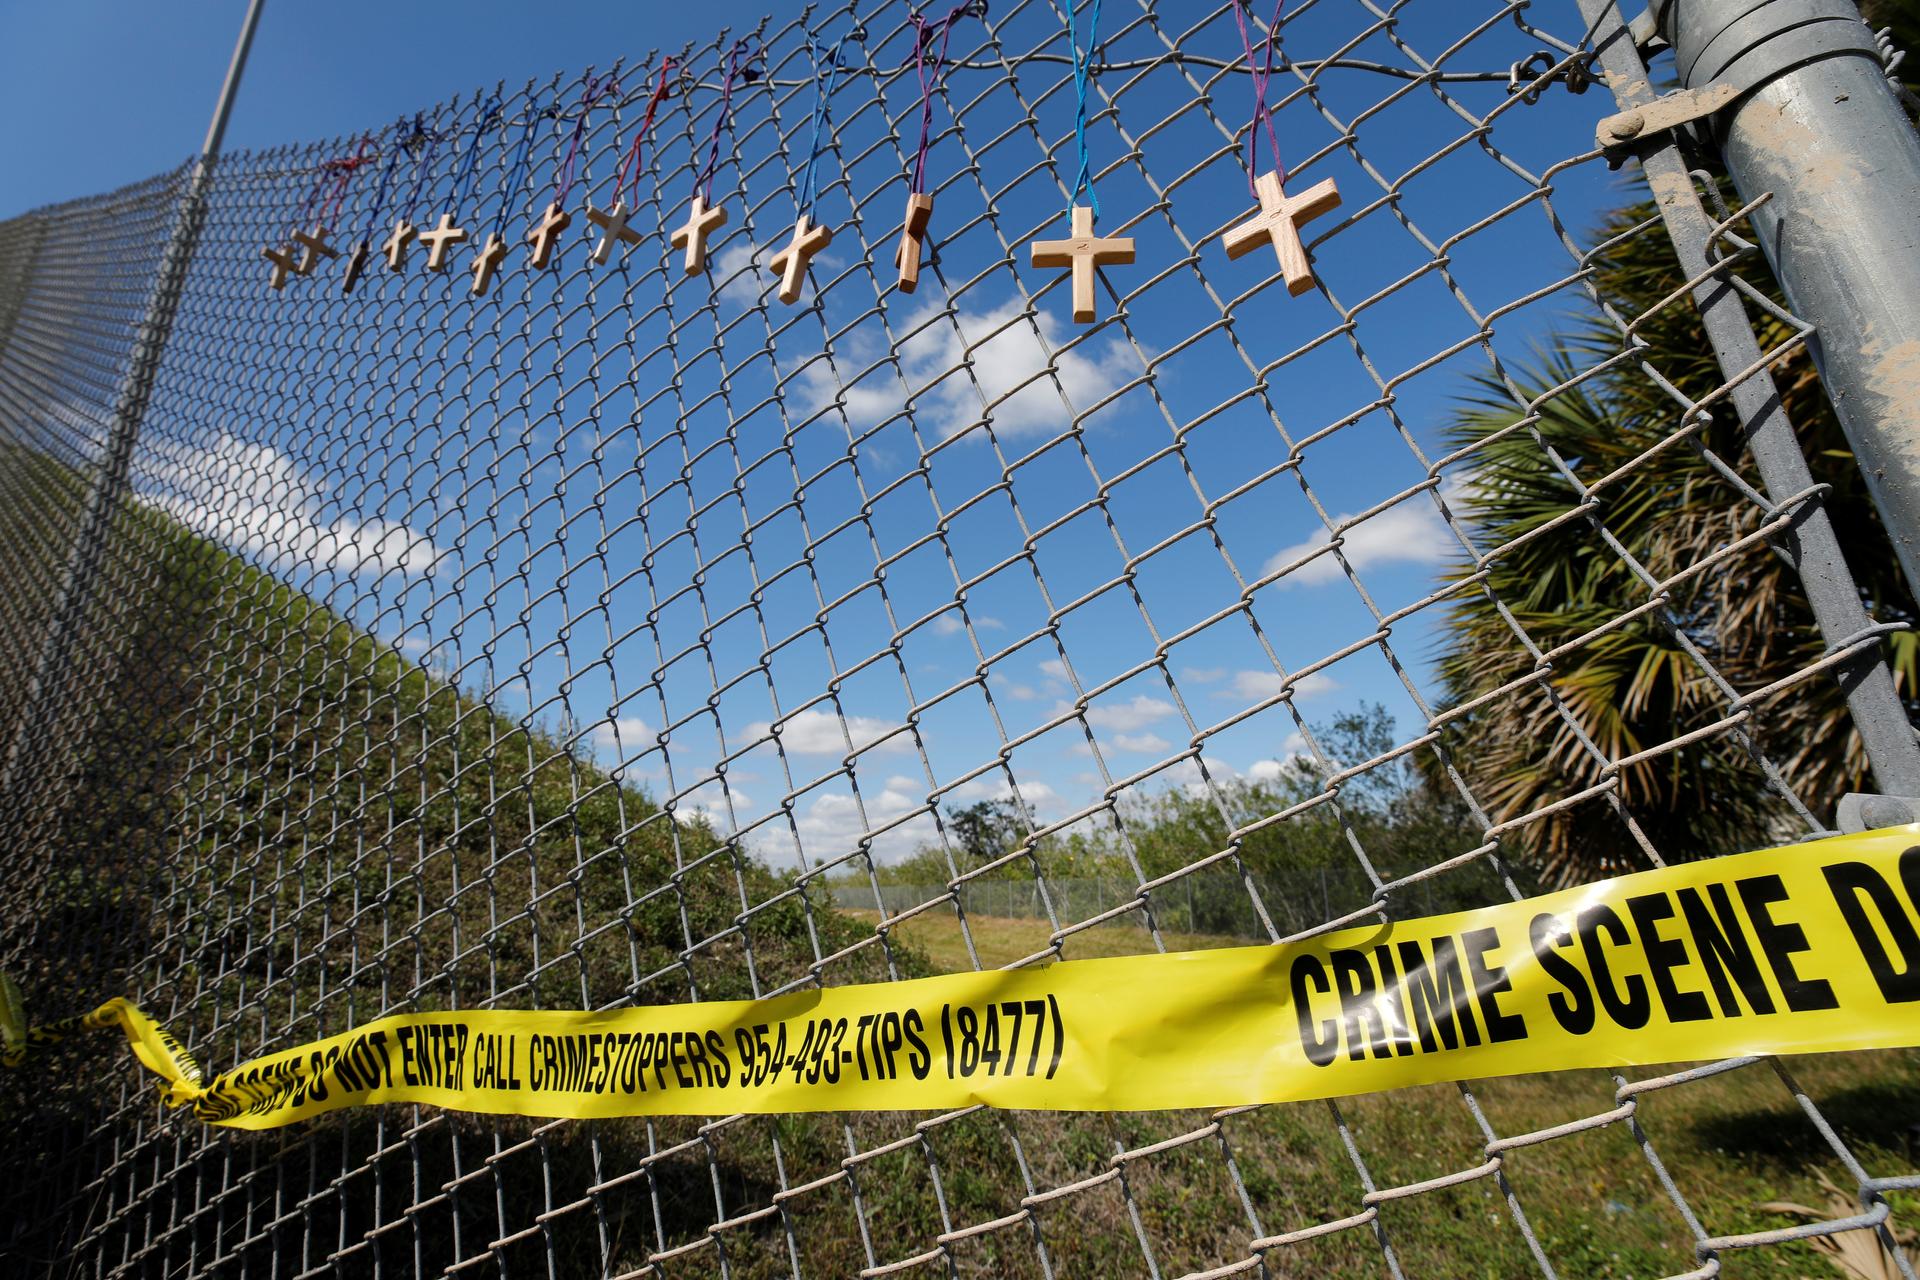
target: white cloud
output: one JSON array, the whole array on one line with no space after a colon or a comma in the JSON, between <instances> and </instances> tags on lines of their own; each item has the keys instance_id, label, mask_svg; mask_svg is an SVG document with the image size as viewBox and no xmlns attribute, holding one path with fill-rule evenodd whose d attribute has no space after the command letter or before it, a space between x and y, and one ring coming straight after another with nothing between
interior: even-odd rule
<instances>
[{"instance_id":1,"label":"white cloud","mask_svg":"<svg viewBox=\"0 0 1920 1280\"><path fill-rule=\"evenodd\" d=\"M1062 659L1052 658L1039 662L1039 669L1046 675L1052 678L1064 681L1067 676L1066 668Z\"/></svg>"},{"instance_id":2,"label":"white cloud","mask_svg":"<svg viewBox=\"0 0 1920 1280\"><path fill-rule=\"evenodd\" d=\"M605 721L595 726L590 735L590 741L596 747L609 752L619 751L630 756L654 745L654 734L644 720L638 717L619 717L611 721Z\"/></svg>"},{"instance_id":3,"label":"white cloud","mask_svg":"<svg viewBox=\"0 0 1920 1280\"><path fill-rule=\"evenodd\" d=\"M931 625L936 633L943 636L949 636L961 633L966 629L966 624L957 611L950 610L936 618ZM975 630L1004 630L1004 623L998 619L987 615L975 614L970 617Z\"/></svg>"},{"instance_id":4,"label":"white cloud","mask_svg":"<svg viewBox=\"0 0 1920 1280\"><path fill-rule=\"evenodd\" d=\"M842 716L833 712L810 708L786 719L778 734L780 744L786 752L802 755L842 756L848 753L847 737L851 736L853 749L858 751L899 726L875 717L856 715ZM903 733L875 749L883 752L909 749L912 739ZM757 740L769 732L770 722L761 721L748 725L746 732L749 740Z\"/></svg>"},{"instance_id":5,"label":"white cloud","mask_svg":"<svg viewBox=\"0 0 1920 1280\"><path fill-rule=\"evenodd\" d=\"M141 446L142 457L136 467L136 489L142 499L190 528L260 562L275 573L307 568L319 573L423 573L448 554L424 534L404 524L376 517L364 519L342 513L329 517L324 497L326 482L304 472L289 455L273 447L223 435L207 446L149 437Z\"/></svg>"},{"instance_id":6,"label":"white cloud","mask_svg":"<svg viewBox=\"0 0 1920 1280\"><path fill-rule=\"evenodd\" d=\"M1437 565L1459 553L1460 547L1430 497L1416 496L1371 517L1344 532L1341 550L1356 573L1389 564ZM1278 587L1323 585L1346 577L1334 555L1328 552L1277 581ZM1312 537L1279 550L1265 563L1264 572L1270 574L1330 542L1324 529ZM1336 525L1352 517L1345 512L1335 519Z\"/></svg>"},{"instance_id":7,"label":"white cloud","mask_svg":"<svg viewBox=\"0 0 1920 1280\"><path fill-rule=\"evenodd\" d=\"M754 261L756 248L742 239L727 245L712 257L709 268L713 280L718 283L718 296L742 308L755 305L760 299L765 282Z\"/></svg>"},{"instance_id":8,"label":"white cloud","mask_svg":"<svg viewBox=\"0 0 1920 1280\"><path fill-rule=\"evenodd\" d=\"M1082 412L1142 369L1137 355L1118 337L1062 353L1058 348L1068 337L1051 311L1025 319L1022 302L1011 301L987 311L961 311L950 319L940 314L948 304L930 302L895 322L894 333L906 335L892 353L899 359L899 375L884 365L855 386L841 388L825 361L810 365L801 376L816 411L842 396L855 429L865 431L903 411L909 389L915 392L915 408L945 439L972 426L982 415L982 397L997 402L992 410L994 431L1011 437L1063 430L1071 420L1052 377L1044 376L1050 350L1059 385L1074 408ZM886 354L878 336L864 330L840 344L838 364L861 368ZM969 364L979 390L967 376L950 372Z\"/></svg>"},{"instance_id":9,"label":"white cloud","mask_svg":"<svg viewBox=\"0 0 1920 1280\"><path fill-rule=\"evenodd\" d=\"M1215 698L1254 702L1278 696L1288 684L1277 672L1262 670L1243 670L1235 673L1230 688L1215 692ZM1293 693L1296 700L1323 696L1341 688L1337 681L1323 673L1317 672L1293 681Z\"/></svg>"},{"instance_id":10,"label":"white cloud","mask_svg":"<svg viewBox=\"0 0 1920 1280\"><path fill-rule=\"evenodd\" d=\"M1191 793L1199 793L1205 791L1206 783L1202 780L1200 764L1190 757L1179 761L1155 775L1156 780L1167 782L1180 787ZM1207 776L1215 785L1238 778L1238 772L1230 763L1213 757L1202 757Z\"/></svg>"},{"instance_id":11,"label":"white cloud","mask_svg":"<svg viewBox=\"0 0 1920 1280\"><path fill-rule=\"evenodd\" d=\"M879 793L863 792L865 823L861 819L862 806L850 793L830 792L818 796L796 812L794 822L807 855L817 861L840 857L854 850L870 831L927 804L925 783L893 777ZM938 837L931 813L922 813L871 841L875 858L881 862L894 861Z\"/></svg>"},{"instance_id":12,"label":"white cloud","mask_svg":"<svg viewBox=\"0 0 1920 1280\"><path fill-rule=\"evenodd\" d=\"M1136 752L1149 753L1163 752L1171 748L1171 744L1157 735L1150 732L1142 734L1118 734L1114 742L1123 750Z\"/></svg>"},{"instance_id":13,"label":"white cloud","mask_svg":"<svg viewBox=\"0 0 1920 1280\"><path fill-rule=\"evenodd\" d=\"M967 802L982 800L1007 801L1013 799L1013 788L1002 773L990 773L965 783L948 793L949 799ZM1035 780L1022 780L1018 787L1020 798L1030 807L1037 810L1051 807L1058 798L1058 793L1046 783Z\"/></svg>"},{"instance_id":14,"label":"white cloud","mask_svg":"<svg viewBox=\"0 0 1920 1280\"><path fill-rule=\"evenodd\" d=\"M1176 708L1166 701L1142 695L1137 695L1127 702L1089 705L1085 713L1086 720L1094 727L1110 729L1120 733L1132 733L1151 723L1175 713ZM1056 705L1054 715L1063 715L1071 712L1072 705L1063 701Z\"/></svg>"},{"instance_id":15,"label":"white cloud","mask_svg":"<svg viewBox=\"0 0 1920 1280\"><path fill-rule=\"evenodd\" d=\"M1017 701L1031 701L1040 696L1032 686L1019 682L1010 676L995 671L989 678L1007 697Z\"/></svg>"},{"instance_id":16,"label":"white cloud","mask_svg":"<svg viewBox=\"0 0 1920 1280\"><path fill-rule=\"evenodd\" d=\"M1211 683L1216 682L1228 675L1228 669L1224 667L1201 668L1197 667L1183 667L1179 674L1181 679L1195 683Z\"/></svg>"}]
</instances>

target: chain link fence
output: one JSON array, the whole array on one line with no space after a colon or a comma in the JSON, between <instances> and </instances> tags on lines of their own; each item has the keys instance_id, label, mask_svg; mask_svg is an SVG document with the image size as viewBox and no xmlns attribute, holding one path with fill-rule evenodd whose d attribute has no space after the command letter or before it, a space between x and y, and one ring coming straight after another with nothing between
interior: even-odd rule
<instances>
[{"instance_id":1,"label":"chain link fence","mask_svg":"<svg viewBox=\"0 0 1920 1280\"><path fill-rule=\"evenodd\" d=\"M604 202L648 103L659 57L616 68L619 90L588 102L586 75L458 99L371 136L243 154L0 224L0 801L6 965L47 1017L125 991L217 1065L411 1008L614 1006L753 995L1139 947L1286 936L1521 895L1539 884L1700 855L1661 821L1652 778L1709 777L1693 808L1754 796L1752 831L1784 840L1823 831L1835 797L1808 779L1799 709L1834 703L1856 776L1913 739L1883 653L1903 618L1870 618L1783 408L1807 334L1747 277L1757 261L1712 178L1657 150L1665 217L1607 223L1637 193L1591 144L1611 101L1592 53L1638 62L1607 5L1324 0L1287 11L1271 97L1293 180L1338 179L1342 206L1307 227L1320 289L1291 298L1270 257L1227 262L1218 238L1252 206L1243 154L1252 92L1232 6L1109 3L1094 56L1086 131L1107 233L1137 238L1137 264L1104 274L1098 323L1069 325L1066 279L1028 266L1026 244L1058 232L1075 163L1072 55L1060 2L1004 0L958 25L932 99L930 260L914 296L897 291L893 260L922 111L907 5L863 0L744 32L752 75L722 95L737 32L677 53L632 199L642 243L596 266L583 217L542 271L520 241L572 154L579 202ZM1915 1173L1913 1056L1706 1063L1667 1076L1579 1073L1310 1105L1143 1115L933 1114L543 1123L384 1107L259 1136L218 1132L164 1111L119 1049L80 1043L0 1085L16 1158L0 1245L11 1270L81 1275L1682 1275L1814 1273L1807 1237L1838 1231L1894 1249ZM336 262L273 292L260 253L315 217L338 181L341 247L459 204L471 238L445 274L373 263L350 294ZM1559 672L1631 634L1659 635L1698 713L1653 739L1595 733L1596 709ZM1803 574L1818 630L1766 679L1729 665L1698 610L1779 554ZM1567 454L1548 427L1609 378L1657 401L1623 460ZM1571 630L1504 586L1500 568L1547 539L1608 586ZM798 305L781 305L767 264L791 227L823 82L816 219L835 231ZM726 225L699 277L667 245L716 137ZM1525 790L1474 730L1507 707L1568 782ZM1628 313L1595 282L1628 251L1665 263L1653 305ZM1617 498L1676 455L1706 498L1649 514ZM1553 500L1491 542L1475 495L1537 479ZM1491 679L1462 685L1434 655L1466 608ZM1566 348L1545 382L1523 372L1571 313L1601 325L1606 345ZM464 268L494 225L515 245L493 289L474 297ZM1698 523L1677 560L1643 563L1630 524ZM1504 424L1468 439L1445 429L1474 385ZM1815 1172L1840 1189L1837 1206L1787 1218L1757 1202L1814 1195ZM1662 350L1645 335L1705 315L1710 344ZM822 80L815 51L859 26ZM168 272L183 217L198 249Z\"/></svg>"}]
</instances>

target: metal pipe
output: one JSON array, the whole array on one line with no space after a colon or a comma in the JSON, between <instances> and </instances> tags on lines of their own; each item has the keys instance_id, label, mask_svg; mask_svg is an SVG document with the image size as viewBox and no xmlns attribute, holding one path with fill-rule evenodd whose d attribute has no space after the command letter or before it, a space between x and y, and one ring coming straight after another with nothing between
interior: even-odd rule
<instances>
[{"instance_id":1,"label":"metal pipe","mask_svg":"<svg viewBox=\"0 0 1920 1280\"><path fill-rule=\"evenodd\" d=\"M1793 428L1784 411L1738 292L1712 273L1708 247L1715 230L1676 142L1665 137L1647 141L1639 157L1684 277L1702 280L1692 293L1718 364L1732 384L1728 400L1746 431L1748 446L1768 494L1777 500L1809 490L1813 482ZM1920 748L1879 645L1861 649L1837 671L1855 727L1861 735L1879 789L1893 796L1920 796ZM1799 574L1822 637L1830 650L1847 646L1872 627L1826 509L1816 500L1803 506L1775 544ZM1593 29L1597 60L1621 109L1647 106L1657 97L1639 51L1620 17L1617 0L1577 0Z\"/></svg>"},{"instance_id":2,"label":"metal pipe","mask_svg":"<svg viewBox=\"0 0 1920 1280\"><path fill-rule=\"evenodd\" d=\"M1852 0L1667 0L1657 15L1688 89L1720 81L1748 92L1715 118L1714 134L1729 173L1744 200L1771 195L1750 221L1794 313L1817 328L1810 350L1916 600L1920 598L1920 140L1885 75L1874 39Z\"/></svg>"},{"instance_id":3,"label":"metal pipe","mask_svg":"<svg viewBox=\"0 0 1920 1280\"><path fill-rule=\"evenodd\" d=\"M20 791L26 764L47 758L41 753L57 745L82 743L94 708L92 697L75 696L69 676L72 647L91 610L96 581L127 486L131 461L204 222L208 189L265 0L250 0L203 145L184 192L120 383L106 447L90 484L79 529L69 549L57 601L48 621L20 716L0 772L0 831L17 838L25 800Z\"/></svg>"}]
</instances>

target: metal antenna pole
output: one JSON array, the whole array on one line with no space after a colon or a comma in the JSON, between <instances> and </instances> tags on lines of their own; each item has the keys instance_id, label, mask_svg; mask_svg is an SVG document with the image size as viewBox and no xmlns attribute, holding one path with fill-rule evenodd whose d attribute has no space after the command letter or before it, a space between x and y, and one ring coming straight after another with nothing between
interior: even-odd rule
<instances>
[{"instance_id":1,"label":"metal antenna pole","mask_svg":"<svg viewBox=\"0 0 1920 1280\"><path fill-rule=\"evenodd\" d=\"M99 570L127 484L132 457L203 224L208 189L265 0L250 0L203 145L187 185L142 318L135 333L128 364L117 395L107 445L91 483L79 529L70 548L56 605L50 616L19 721L0 772L0 830L17 837L24 799L20 793L23 764L46 758L35 747L82 742L93 710L93 698L75 695L69 676L72 646L89 613Z\"/></svg>"},{"instance_id":2,"label":"metal antenna pole","mask_svg":"<svg viewBox=\"0 0 1920 1280\"><path fill-rule=\"evenodd\" d=\"M1719 83L1745 95L1715 117L1714 136L1742 199L1773 198L1754 212L1751 223L1794 313L1816 326L1811 352L1915 596L1920 599L1920 142L1884 72L1877 44L1852 0L1663 0L1656 5L1659 28L1674 48L1676 68L1687 90Z\"/></svg>"}]
</instances>

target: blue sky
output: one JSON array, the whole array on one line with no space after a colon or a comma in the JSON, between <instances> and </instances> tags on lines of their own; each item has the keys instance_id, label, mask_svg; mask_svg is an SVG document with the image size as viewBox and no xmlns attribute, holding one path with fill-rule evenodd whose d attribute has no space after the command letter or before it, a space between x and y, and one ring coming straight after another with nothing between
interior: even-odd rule
<instances>
[{"instance_id":1,"label":"blue sky","mask_svg":"<svg viewBox=\"0 0 1920 1280\"><path fill-rule=\"evenodd\" d=\"M1348 531L1344 549L1373 606L1321 548L1335 525L1421 484L1456 396L1488 360L1420 234L1446 246L1447 269L1515 361L1577 303L1573 267L1529 188L1474 142L1472 124L1426 89L1368 71L1330 71L1280 112L1282 146L1304 183L1334 177L1344 204L1308 229L1328 295L1288 296L1266 251L1229 263L1215 235L1252 209L1243 172L1176 67L1101 77L1142 157L1101 178L1102 232L1134 235L1139 259L1105 280L1128 298L1128 327L1073 324L1062 275L1027 265L1027 240L1064 234L1066 203L1047 149L1070 169L1073 104L1064 65L1034 63L1015 93L983 72L961 136L940 111L930 163L941 270L907 298L861 246L891 244L904 196L902 152L883 127L913 105L904 81L886 81L884 117L859 78L833 94L843 149L823 155L818 219L839 231L799 308L772 300L766 262L790 229L812 95L791 37L774 48L776 88L746 93L717 189L733 213L709 278L683 280L657 227L679 222L705 129L670 107L640 195L645 242L605 271L527 279L519 250L498 295L475 303L445 278L377 276L350 300L316 279L271 300L290 324L322 313L338 349L247 344L224 355L235 402L218 422L162 405L149 429L140 490L508 709L572 729L601 760L738 828L772 861L842 857L865 831L894 824L876 847L892 856L931 832L919 809L1017 792L1042 822L1079 812L1116 780L1151 770L1138 787L1195 786L1194 737L1212 780L1259 776L1306 748L1298 728L1366 700L1385 702L1411 739L1422 719L1386 652L1429 698L1435 608L1399 620L1382 646L1374 619L1426 596L1457 543L1432 492L1417 492ZM421 7L333 6L325 23L270 5L229 139L235 149L351 133L478 86L630 59L752 17L724 2L609 23L607 7L556 6L553 20L466 18L441 31ZM97 85L50 129L6 138L18 207L86 192L165 168L197 144L240 9L212 5L163 24L147 12L6 8L10 47L37 51L1 88L19 120L82 56ZM1501 69L1540 46L1528 33L1438 0L1400 10L1399 39L1450 69ZM1497 116L1490 139L1534 174L1587 149L1605 94L1556 91ZM1368 12L1351 3L1313 7L1286 28L1294 58L1348 54L1409 68L1409 55L1380 34L1347 49ZM1623 187L1592 161L1555 174L1554 211L1580 237ZM1029 5L995 29L1006 50L1067 48L1046 6ZM537 139L528 194L510 202L516 237L550 192L565 132ZM1108 4L1109 58L1149 58L1164 48L1136 9ZM636 106L595 133L580 190L603 191ZM311 394L257 403L248 378L308 361ZM385 333L366 318L398 304L432 308L434 334ZM1211 87L1218 116L1237 129L1251 110L1247 78L1228 74ZM1232 21L1216 16L1181 41L1220 59L1240 56ZM1128 142L1108 119L1089 134L1096 168L1123 162ZM1447 87L1474 118L1509 101L1496 83ZM450 147L432 159L421 205L443 200L458 165ZM343 353L390 379L396 362L422 376L381 390L357 386ZM258 248L236 244L204 269L233 271ZM341 225L379 217L357 185ZM918 730L863 751L919 705ZM304 185L287 180L272 195L293 217ZM1235 610L1245 585L1294 565ZM1334 120L1350 129L1373 173L1353 159ZM475 184L484 204L501 183L489 167ZM1578 37L1569 4L1553 29ZM584 253L585 218L563 255Z\"/></svg>"}]
</instances>

